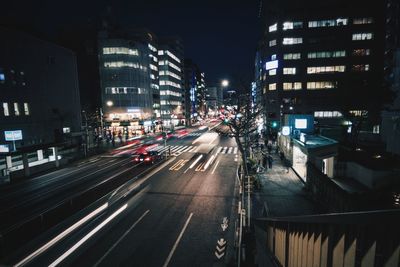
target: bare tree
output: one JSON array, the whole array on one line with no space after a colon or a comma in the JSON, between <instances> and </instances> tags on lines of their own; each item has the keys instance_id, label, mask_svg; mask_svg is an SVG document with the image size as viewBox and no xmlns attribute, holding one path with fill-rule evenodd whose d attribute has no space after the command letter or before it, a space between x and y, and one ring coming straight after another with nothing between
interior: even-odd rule
<instances>
[{"instance_id":1,"label":"bare tree","mask_svg":"<svg viewBox=\"0 0 400 267\"><path fill-rule=\"evenodd\" d=\"M241 84L235 97L234 96L231 105L228 112L226 112L226 116L224 122L229 128L235 139L239 150L241 154L245 175L248 175L249 173L247 166L247 159L249 150L250 142L250 137L257 129L256 119L260 113L260 109L252 105L250 89L246 90L247 89L245 85Z\"/></svg>"}]
</instances>

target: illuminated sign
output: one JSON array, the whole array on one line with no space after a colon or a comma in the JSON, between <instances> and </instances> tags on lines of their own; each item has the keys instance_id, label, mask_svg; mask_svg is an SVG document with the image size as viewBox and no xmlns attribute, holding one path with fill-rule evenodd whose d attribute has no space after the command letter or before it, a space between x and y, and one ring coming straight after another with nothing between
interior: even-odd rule
<instances>
[{"instance_id":1,"label":"illuminated sign","mask_svg":"<svg viewBox=\"0 0 400 267\"><path fill-rule=\"evenodd\" d=\"M307 129L307 119L295 119L295 128L298 129Z\"/></svg>"},{"instance_id":2,"label":"illuminated sign","mask_svg":"<svg viewBox=\"0 0 400 267\"><path fill-rule=\"evenodd\" d=\"M24 139L22 137L22 131L20 130L16 130L14 131L6 131L4 132L5 136L5 140L8 141L15 141Z\"/></svg>"},{"instance_id":3,"label":"illuminated sign","mask_svg":"<svg viewBox=\"0 0 400 267\"><path fill-rule=\"evenodd\" d=\"M5 144L0 144L0 154L1 152L5 153L9 152L9 146Z\"/></svg>"},{"instance_id":4,"label":"illuminated sign","mask_svg":"<svg viewBox=\"0 0 400 267\"><path fill-rule=\"evenodd\" d=\"M70 127L64 127L63 129L63 133L70 133Z\"/></svg>"},{"instance_id":5,"label":"illuminated sign","mask_svg":"<svg viewBox=\"0 0 400 267\"><path fill-rule=\"evenodd\" d=\"M282 129L282 135L286 136L290 135L290 127L288 126L283 126Z\"/></svg>"},{"instance_id":6,"label":"illuminated sign","mask_svg":"<svg viewBox=\"0 0 400 267\"><path fill-rule=\"evenodd\" d=\"M272 60L274 61L270 61L266 62L265 67L266 70L274 69L278 68L278 60Z\"/></svg>"},{"instance_id":7,"label":"illuminated sign","mask_svg":"<svg viewBox=\"0 0 400 267\"><path fill-rule=\"evenodd\" d=\"M127 112L130 113L140 113L140 109L129 109L128 107Z\"/></svg>"}]
</instances>

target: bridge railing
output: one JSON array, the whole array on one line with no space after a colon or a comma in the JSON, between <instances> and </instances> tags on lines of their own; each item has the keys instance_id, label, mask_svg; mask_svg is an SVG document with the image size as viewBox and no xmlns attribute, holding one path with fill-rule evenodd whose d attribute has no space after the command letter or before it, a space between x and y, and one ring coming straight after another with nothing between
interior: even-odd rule
<instances>
[{"instance_id":1,"label":"bridge railing","mask_svg":"<svg viewBox=\"0 0 400 267\"><path fill-rule=\"evenodd\" d=\"M383 210L379 211L355 212L304 216L257 219L257 224L261 225L267 233L267 241L266 248L273 257L278 265L286 267L301 267L334 266L350 266L375 267L379 266L390 267L400 266L400 210Z\"/></svg>"}]
</instances>

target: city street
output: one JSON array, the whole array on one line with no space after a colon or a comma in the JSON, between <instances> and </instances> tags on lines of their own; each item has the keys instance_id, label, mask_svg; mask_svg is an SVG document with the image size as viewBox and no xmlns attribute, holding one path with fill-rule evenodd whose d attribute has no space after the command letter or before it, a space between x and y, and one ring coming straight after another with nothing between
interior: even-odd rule
<instances>
[{"instance_id":1,"label":"city street","mask_svg":"<svg viewBox=\"0 0 400 267\"><path fill-rule=\"evenodd\" d=\"M186 266L194 264L198 266L210 266L224 262L232 261L234 257L234 237L236 213L235 194L236 172L238 156L236 145L233 138L219 136L215 133L209 132L202 135L190 135L178 140L170 141L171 154L177 154L161 165L156 167L147 175L128 183L129 188L135 188L134 193L127 194L128 197L112 201L108 200L109 206L72 231L66 236L31 259L30 265L49 265L57 263L76 266L87 266L94 265L107 266L111 264L126 266ZM32 244L40 247L41 242L48 242L53 235L57 236L74 223L71 219L64 222L63 226L47 233L37 241L19 251L17 257L12 257L11 262L16 263L35 249ZM125 163L127 159L112 156L112 160L99 159L104 168L115 161L119 167L118 172L126 168L139 169ZM215 145L210 153L200 153L188 147L200 147L205 145ZM77 217L85 217L87 210L83 210ZM104 204L102 199L94 203L100 207ZM88 162L87 170L93 168L93 163ZM127 170L125 175L135 175ZM131 167L121 167L125 164Z\"/></svg>"}]
</instances>

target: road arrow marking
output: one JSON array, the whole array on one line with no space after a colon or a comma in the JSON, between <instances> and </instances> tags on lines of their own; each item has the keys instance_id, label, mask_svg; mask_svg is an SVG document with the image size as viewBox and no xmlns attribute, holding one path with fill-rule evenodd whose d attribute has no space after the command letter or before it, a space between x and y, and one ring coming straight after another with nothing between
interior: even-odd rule
<instances>
[{"instance_id":1,"label":"road arrow marking","mask_svg":"<svg viewBox=\"0 0 400 267\"><path fill-rule=\"evenodd\" d=\"M225 246L220 248L219 246L216 246L216 248L218 251L218 253L220 253L224 251L225 250Z\"/></svg>"},{"instance_id":2,"label":"road arrow marking","mask_svg":"<svg viewBox=\"0 0 400 267\"><path fill-rule=\"evenodd\" d=\"M228 223L228 218L226 217L223 218L223 223L226 224Z\"/></svg>"},{"instance_id":3,"label":"road arrow marking","mask_svg":"<svg viewBox=\"0 0 400 267\"><path fill-rule=\"evenodd\" d=\"M215 251L215 256L219 259L221 259L224 255L225 253L224 252L221 254L220 254L216 252Z\"/></svg>"},{"instance_id":4,"label":"road arrow marking","mask_svg":"<svg viewBox=\"0 0 400 267\"><path fill-rule=\"evenodd\" d=\"M220 225L222 226L221 227L224 232L228 227L229 226L225 223Z\"/></svg>"},{"instance_id":5,"label":"road arrow marking","mask_svg":"<svg viewBox=\"0 0 400 267\"><path fill-rule=\"evenodd\" d=\"M222 237L221 239L217 241L218 245L222 247L223 246L227 243L226 242Z\"/></svg>"}]
</instances>

